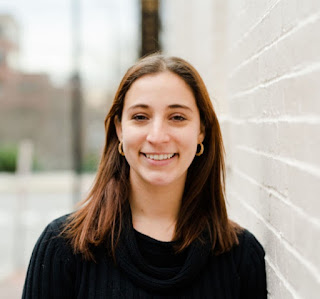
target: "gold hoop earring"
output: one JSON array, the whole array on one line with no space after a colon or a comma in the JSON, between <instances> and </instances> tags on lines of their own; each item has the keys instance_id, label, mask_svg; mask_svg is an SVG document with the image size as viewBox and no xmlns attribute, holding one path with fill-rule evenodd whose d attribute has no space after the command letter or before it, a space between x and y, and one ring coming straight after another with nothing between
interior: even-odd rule
<instances>
[{"instance_id":1,"label":"gold hoop earring","mask_svg":"<svg viewBox=\"0 0 320 299\"><path fill-rule=\"evenodd\" d=\"M202 155L204 151L204 147L203 143L198 144L200 145L200 151L196 153L196 156L201 156Z\"/></svg>"},{"instance_id":2,"label":"gold hoop earring","mask_svg":"<svg viewBox=\"0 0 320 299\"><path fill-rule=\"evenodd\" d=\"M125 156L125 155L122 148L123 143L124 142L120 141L118 146L118 150L121 155L124 156Z\"/></svg>"}]
</instances>

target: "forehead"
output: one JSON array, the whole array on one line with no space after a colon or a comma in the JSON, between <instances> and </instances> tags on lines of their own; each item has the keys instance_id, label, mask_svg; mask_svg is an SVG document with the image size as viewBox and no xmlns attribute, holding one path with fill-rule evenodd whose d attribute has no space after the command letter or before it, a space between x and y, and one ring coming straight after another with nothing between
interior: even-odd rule
<instances>
[{"instance_id":1,"label":"forehead","mask_svg":"<svg viewBox=\"0 0 320 299\"><path fill-rule=\"evenodd\" d=\"M192 90L188 84L181 78L177 75L168 71L158 73L145 75L135 81L131 86L125 96L124 109L129 108L129 107L138 103L154 106L163 106L177 104L187 105L191 108L196 108L196 101Z\"/></svg>"}]
</instances>

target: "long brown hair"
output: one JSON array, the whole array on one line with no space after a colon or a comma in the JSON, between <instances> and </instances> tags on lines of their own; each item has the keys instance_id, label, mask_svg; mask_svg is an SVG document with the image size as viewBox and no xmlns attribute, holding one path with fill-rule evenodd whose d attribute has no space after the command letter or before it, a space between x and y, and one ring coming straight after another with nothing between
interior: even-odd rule
<instances>
[{"instance_id":1,"label":"long brown hair","mask_svg":"<svg viewBox=\"0 0 320 299\"><path fill-rule=\"evenodd\" d=\"M122 111L126 94L132 84L142 76L165 71L169 71L179 76L190 86L194 94L200 114L201 124L205 128L204 153L200 156L195 158L189 167L181 207L176 225L174 239L180 241L177 250L182 250L195 240L200 237L203 231L208 231L214 252L218 254L230 250L232 246L238 242L237 235L238 226L228 219L225 201L225 175L224 152L220 126L204 83L197 71L185 60L175 57L166 57L157 53L140 60L127 71L123 78L115 95L113 103L105 120L106 140L94 185L89 195L82 203L81 207L70 216L62 233L70 239L74 252L83 254L86 259L95 259L91 249L105 241L113 256L121 234L121 228L130 208L128 199L129 195L129 166L124 157L119 154L118 149L119 142L117 136L114 122L116 117L121 120Z\"/></svg>"}]
</instances>

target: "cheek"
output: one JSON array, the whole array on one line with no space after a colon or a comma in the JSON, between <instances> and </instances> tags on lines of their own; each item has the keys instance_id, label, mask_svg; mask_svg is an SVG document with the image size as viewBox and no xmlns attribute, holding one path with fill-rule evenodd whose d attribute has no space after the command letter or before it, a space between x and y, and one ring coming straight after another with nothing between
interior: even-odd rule
<instances>
[{"instance_id":1,"label":"cheek","mask_svg":"<svg viewBox=\"0 0 320 299\"><path fill-rule=\"evenodd\" d=\"M123 142L124 150L129 150L132 148L136 148L140 146L144 139L144 136L140 129L139 130L132 128L124 128L122 134L123 138Z\"/></svg>"},{"instance_id":2,"label":"cheek","mask_svg":"<svg viewBox=\"0 0 320 299\"><path fill-rule=\"evenodd\" d=\"M185 132L179 132L178 137L179 135L179 138L182 142L190 145L190 146L198 143L199 133L199 129L196 127L192 128L188 128L190 129L183 131Z\"/></svg>"}]
</instances>

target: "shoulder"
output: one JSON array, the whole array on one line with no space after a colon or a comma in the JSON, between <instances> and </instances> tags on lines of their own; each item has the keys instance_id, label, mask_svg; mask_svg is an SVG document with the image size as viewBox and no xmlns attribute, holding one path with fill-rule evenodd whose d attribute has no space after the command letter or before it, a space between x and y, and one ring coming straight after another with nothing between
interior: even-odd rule
<instances>
[{"instance_id":1,"label":"shoulder","mask_svg":"<svg viewBox=\"0 0 320 299\"><path fill-rule=\"evenodd\" d=\"M260 243L252 233L246 229L242 229L238 234L238 238L239 244L235 245L232 250L237 268L241 273L241 270L245 270L249 267L260 267L258 266L264 267L264 259L265 253L264 249Z\"/></svg>"},{"instance_id":2,"label":"shoulder","mask_svg":"<svg viewBox=\"0 0 320 299\"><path fill-rule=\"evenodd\" d=\"M47 225L38 239L34 249L33 255L36 254L39 256L39 254L44 253L47 255L50 253L54 254L55 258L61 259L59 258L65 259L65 261L70 261L70 255L72 255L71 245L70 247L68 240L61 235L61 233L68 218L70 214L67 214L56 219L52 221Z\"/></svg>"},{"instance_id":3,"label":"shoulder","mask_svg":"<svg viewBox=\"0 0 320 299\"><path fill-rule=\"evenodd\" d=\"M47 226L45 230L49 231L47 232L51 232L54 234L60 234L64 227L64 226L67 222L68 217L72 214L67 214L65 215L64 215L51 221Z\"/></svg>"},{"instance_id":4,"label":"shoulder","mask_svg":"<svg viewBox=\"0 0 320 299\"><path fill-rule=\"evenodd\" d=\"M54 220L47 225L40 236L33 250L27 273L23 293L23 298L42 298L46 297L50 298L55 297L56 299L58 293L60 298L72 298L73 282L75 275L75 271L74 256L71 249L66 239L61 236L61 232L66 221L69 215L65 215Z\"/></svg>"},{"instance_id":5,"label":"shoulder","mask_svg":"<svg viewBox=\"0 0 320 299\"><path fill-rule=\"evenodd\" d=\"M242 229L238 234L239 245L236 245L236 250L240 251L242 253L251 252L251 253L255 252L258 255L264 257L265 253L263 246L260 243L257 239L250 231L246 229Z\"/></svg>"},{"instance_id":6,"label":"shoulder","mask_svg":"<svg viewBox=\"0 0 320 299\"><path fill-rule=\"evenodd\" d=\"M238 235L239 244L235 245L231 251L236 268L237 273L240 279L241 289L241 298L267 298L266 276L265 261L265 253L264 249L260 243L252 233L245 229L243 229Z\"/></svg>"},{"instance_id":7,"label":"shoulder","mask_svg":"<svg viewBox=\"0 0 320 299\"><path fill-rule=\"evenodd\" d=\"M56 239L60 240L62 239L61 232L62 232L65 225L70 214L65 214L67 215L64 215L51 221L45 228L40 237L41 238L42 237L47 240L51 240Z\"/></svg>"}]
</instances>

